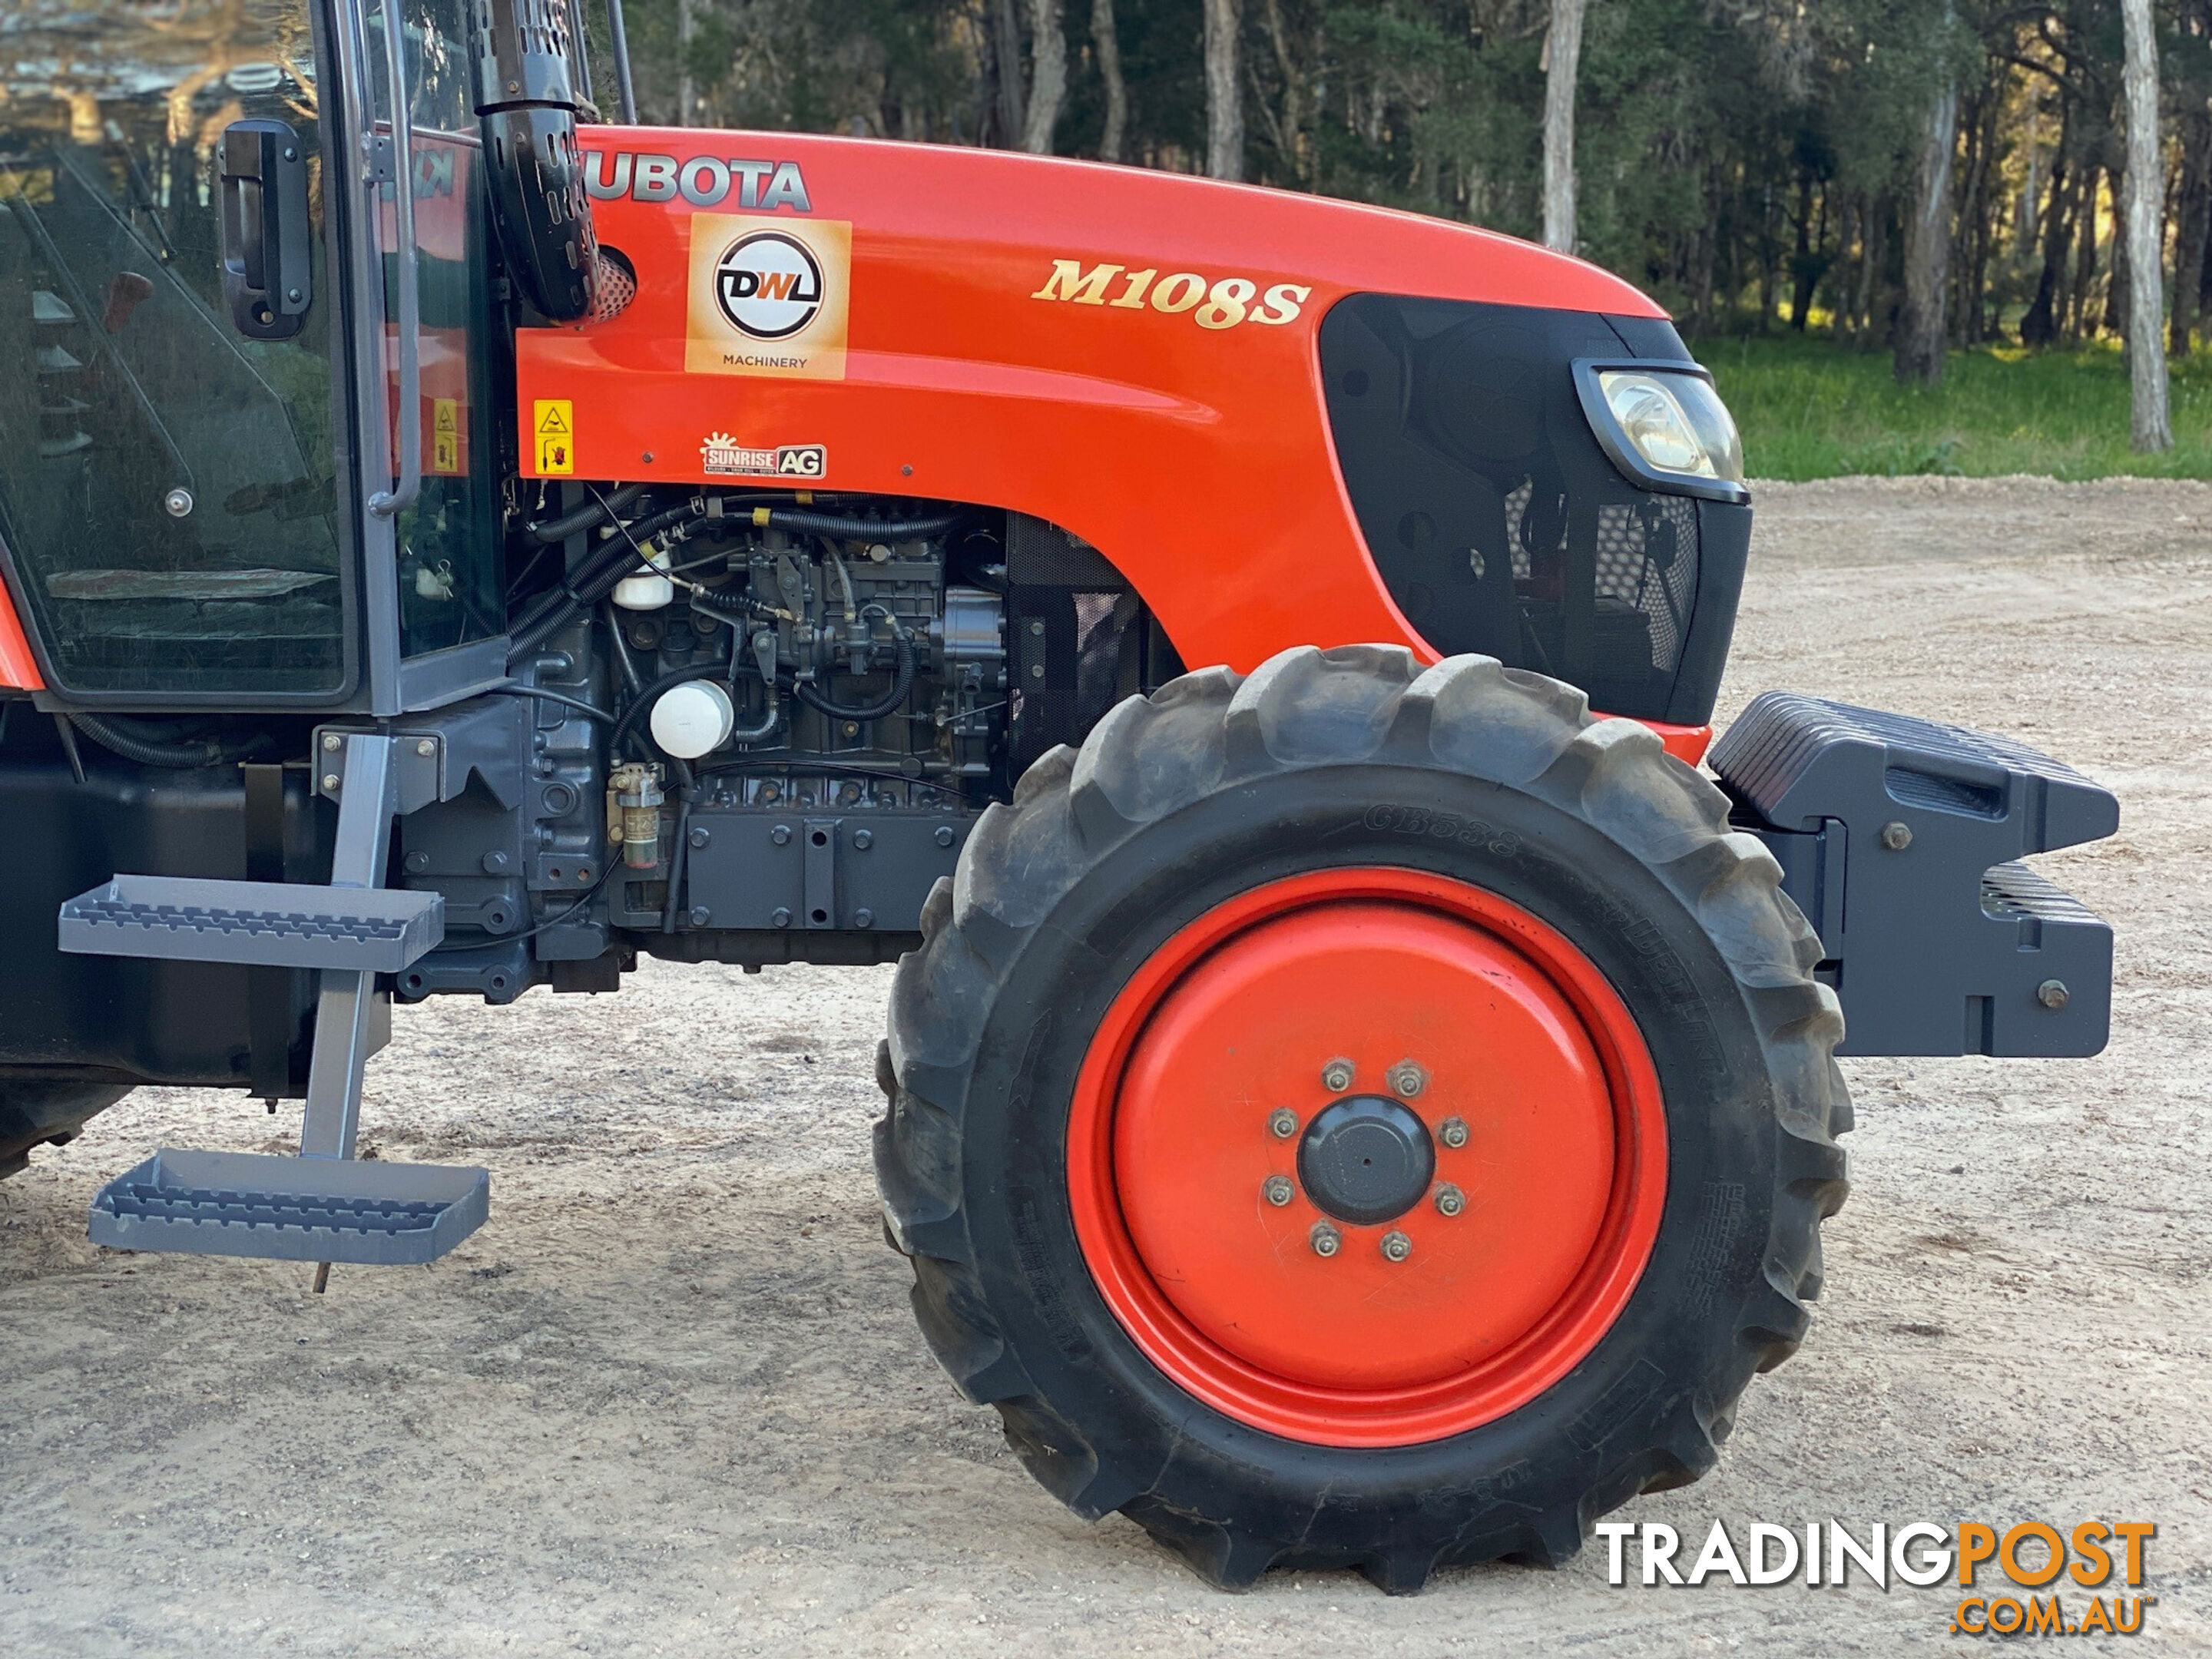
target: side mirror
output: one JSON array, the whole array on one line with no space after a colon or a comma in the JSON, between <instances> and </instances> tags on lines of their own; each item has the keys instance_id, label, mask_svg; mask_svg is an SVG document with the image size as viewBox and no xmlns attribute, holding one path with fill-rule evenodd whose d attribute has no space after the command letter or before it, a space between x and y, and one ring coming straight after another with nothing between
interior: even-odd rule
<instances>
[{"instance_id":1,"label":"side mirror","mask_svg":"<svg viewBox=\"0 0 2212 1659\"><path fill-rule=\"evenodd\" d=\"M531 305L551 321L572 321L591 312L598 278L599 257L575 131L581 101L574 89L577 47L570 34L571 11L566 0L480 0L475 8L478 117L494 221L507 269Z\"/></svg>"},{"instance_id":2,"label":"side mirror","mask_svg":"<svg viewBox=\"0 0 2212 1659\"><path fill-rule=\"evenodd\" d=\"M276 341L295 337L313 301L313 250L308 215L307 160L296 133L289 124L271 118L234 121L224 131L220 154L222 286L235 327L248 337Z\"/></svg>"}]
</instances>

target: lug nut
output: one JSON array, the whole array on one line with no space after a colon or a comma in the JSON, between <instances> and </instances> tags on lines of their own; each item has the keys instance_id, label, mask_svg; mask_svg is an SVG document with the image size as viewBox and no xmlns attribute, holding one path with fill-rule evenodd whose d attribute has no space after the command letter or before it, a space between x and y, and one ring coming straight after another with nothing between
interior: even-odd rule
<instances>
[{"instance_id":1,"label":"lug nut","mask_svg":"<svg viewBox=\"0 0 2212 1659\"><path fill-rule=\"evenodd\" d=\"M1409 1099L1418 1097L1425 1087L1428 1079L1425 1069L1411 1060L1403 1060L1389 1069L1387 1079L1392 1092L1401 1097Z\"/></svg>"},{"instance_id":2,"label":"lug nut","mask_svg":"<svg viewBox=\"0 0 2212 1659\"><path fill-rule=\"evenodd\" d=\"M1394 1230L1385 1235L1381 1242L1382 1253L1386 1260L1395 1263L1406 1261L1412 1253L1413 1244L1409 1237L1401 1231Z\"/></svg>"},{"instance_id":3,"label":"lug nut","mask_svg":"<svg viewBox=\"0 0 2212 1659\"><path fill-rule=\"evenodd\" d=\"M1880 842L1887 850L1901 851L1910 847L1913 839L1913 833L1910 826L1901 821L1893 820L1883 824L1879 833Z\"/></svg>"},{"instance_id":4,"label":"lug nut","mask_svg":"<svg viewBox=\"0 0 2212 1659\"><path fill-rule=\"evenodd\" d=\"M1465 1209L1465 1198L1462 1189L1453 1183L1443 1183L1436 1189L1433 1197L1434 1205L1439 1213L1448 1218L1457 1217Z\"/></svg>"},{"instance_id":5,"label":"lug nut","mask_svg":"<svg viewBox=\"0 0 2212 1659\"><path fill-rule=\"evenodd\" d=\"M1322 1081L1324 1088L1333 1093L1341 1094L1351 1087L1355 1075L1355 1067L1349 1059L1337 1058L1326 1061L1322 1071Z\"/></svg>"},{"instance_id":6,"label":"lug nut","mask_svg":"<svg viewBox=\"0 0 2212 1659\"><path fill-rule=\"evenodd\" d=\"M1268 1129L1276 1139L1289 1139L1297 1133L1298 1122L1296 1114L1287 1108L1278 1108L1271 1114L1268 1120Z\"/></svg>"},{"instance_id":7,"label":"lug nut","mask_svg":"<svg viewBox=\"0 0 2212 1659\"><path fill-rule=\"evenodd\" d=\"M1262 1186L1262 1195L1270 1205L1279 1207L1285 1206L1291 1201L1295 1190L1293 1183L1288 1176L1279 1174L1267 1177Z\"/></svg>"},{"instance_id":8,"label":"lug nut","mask_svg":"<svg viewBox=\"0 0 2212 1659\"><path fill-rule=\"evenodd\" d=\"M2050 979L2040 983L2036 993L2038 1001L2044 1006L2053 1011L2062 1010L2067 1006L2070 1000L2070 993L2063 981Z\"/></svg>"},{"instance_id":9,"label":"lug nut","mask_svg":"<svg viewBox=\"0 0 2212 1659\"><path fill-rule=\"evenodd\" d=\"M1309 1234L1310 1246L1316 1254L1324 1258L1334 1257L1341 1249L1341 1236L1336 1228L1328 1222L1322 1221L1315 1224Z\"/></svg>"},{"instance_id":10,"label":"lug nut","mask_svg":"<svg viewBox=\"0 0 2212 1659\"><path fill-rule=\"evenodd\" d=\"M1464 1148L1469 1139L1469 1129L1465 1121L1457 1115L1443 1121L1438 1127L1438 1137L1446 1147L1455 1149Z\"/></svg>"}]
</instances>

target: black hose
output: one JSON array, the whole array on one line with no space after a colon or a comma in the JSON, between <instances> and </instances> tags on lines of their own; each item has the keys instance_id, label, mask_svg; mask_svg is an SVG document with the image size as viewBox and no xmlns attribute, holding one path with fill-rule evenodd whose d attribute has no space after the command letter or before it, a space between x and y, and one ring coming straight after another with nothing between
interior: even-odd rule
<instances>
[{"instance_id":1,"label":"black hose","mask_svg":"<svg viewBox=\"0 0 2212 1659\"><path fill-rule=\"evenodd\" d=\"M241 739L228 740L216 737L181 743L153 738L130 730L124 717L106 717L74 712L65 716L74 727L101 746L123 757L151 767L180 769L233 763L270 746L273 740L264 732L252 733Z\"/></svg>"},{"instance_id":2,"label":"black hose","mask_svg":"<svg viewBox=\"0 0 2212 1659\"><path fill-rule=\"evenodd\" d=\"M908 634L902 628L896 635L896 667L892 688L876 702L860 707L839 704L817 690L811 681L796 680L792 688L793 695L802 702L830 718L854 721L871 721L890 714L906 701L913 688L917 666L915 648Z\"/></svg>"},{"instance_id":3,"label":"black hose","mask_svg":"<svg viewBox=\"0 0 2212 1659\"><path fill-rule=\"evenodd\" d=\"M627 527L605 551L590 561L514 627L509 656L510 663L536 650L577 611L598 604L628 574L645 562L641 544L653 535L701 516L689 501Z\"/></svg>"},{"instance_id":4,"label":"black hose","mask_svg":"<svg viewBox=\"0 0 2212 1659\"><path fill-rule=\"evenodd\" d=\"M541 545L559 542L574 534L593 528L632 503L645 493L647 485L634 484L621 488L602 500L594 500L557 518L526 526L526 536L532 543Z\"/></svg>"},{"instance_id":5,"label":"black hose","mask_svg":"<svg viewBox=\"0 0 2212 1659\"><path fill-rule=\"evenodd\" d=\"M842 538L896 541L926 539L948 532L963 515L957 511L908 520L878 520L853 515L838 515L780 507L757 507L738 520L762 527Z\"/></svg>"}]
</instances>

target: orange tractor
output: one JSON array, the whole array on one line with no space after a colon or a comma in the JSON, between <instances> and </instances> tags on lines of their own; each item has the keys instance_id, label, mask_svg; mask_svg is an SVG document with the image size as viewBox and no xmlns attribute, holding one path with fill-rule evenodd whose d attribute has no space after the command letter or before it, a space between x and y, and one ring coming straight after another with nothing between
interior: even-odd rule
<instances>
[{"instance_id":1,"label":"orange tractor","mask_svg":"<svg viewBox=\"0 0 2212 1659\"><path fill-rule=\"evenodd\" d=\"M0 1169L145 1082L305 1101L297 1158L161 1149L97 1195L91 1237L111 1247L366 1264L433 1260L486 1218L485 1170L355 1159L362 1077L396 1000L615 990L640 956L742 963L896 962L876 1150L886 1224L931 1348L1046 1486L1083 1515L1125 1512L1224 1585L1282 1564L1348 1565L1406 1591L1442 1561L1565 1559L1606 1510L1709 1469L1749 1376L1792 1353L1821 1281L1819 1223L1843 1200L1849 1107L1832 1054L2090 1054L2108 1024L2110 932L2019 860L2113 830L2112 797L2033 750L1944 725L1770 693L1705 752L1749 544L1751 508L1731 419L1659 307L1600 270L1495 235L1398 213L1156 173L964 149L599 123L566 0L187 0L170 9L27 7L0 126L0 810L12 857L0 904Z\"/></svg>"}]
</instances>

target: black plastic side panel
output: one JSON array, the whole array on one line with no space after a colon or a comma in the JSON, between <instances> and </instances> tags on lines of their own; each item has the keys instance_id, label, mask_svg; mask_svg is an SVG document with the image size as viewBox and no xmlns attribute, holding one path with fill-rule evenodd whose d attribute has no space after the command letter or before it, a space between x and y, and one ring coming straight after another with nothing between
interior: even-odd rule
<instances>
[{"instance_id":1,"label":"black plastic side panel","mask_svg":"<svg viewBox=\"0 0 2212 1659\"><path fill-rule=\"evenodd\" d=\"M1640 489L1612 465L1592 433L1573 381L1573 360L1680 349L1670 324L1623 321L1626 332L1595 313L1360 294L1340 301L1322 321L1320 349L1327 405L1341 468L1363 534L1385 584L1409 620L1440 653L1477 652L1580 684L1607 713L1698 723L1712 706L1740 579L1745 535L1723 532L1718 547L1707 549L1703 502Z\"/></svg>"},{"instance_id":2,"label":"black plastic side panel","mask_svg":"<svg viewBox=\"0 0 2212 1659\"><path fill-rule=\"evenodd\" d=\"M57 914L62 902L122 872L236 879L248 878L247 799L240 768L173 773L136 768L81 743L88 778L80 785L57 747L24 743L25 728L51 721L18 704L0 766L0 823L7 826L8 876L0 884L0 1066L34 1064L93 1067L118 1081L246 1087L254 1080L251 983L256 972L281 975L279 1025L289 1039L281 1072L264 1060L262 1081L304 1078L306 1039L312 1013L312 974L223 965L61 954L57 946ZM303 772L284 776L282 879L317 883L327 878L330 826L309 796Z\"/></svg>"},{"instance_id":3,"label":"black plastic side panel","mask_svg":"<svg viewBox=\"0 0 2212 1659\"><path fill-rule=\"evenodd\" d=\"M1747 565L1753 510L1749 505L1698 501L1699 572L1692 617L1664 720L1680 724L1698 726L1710 721L1730 646Z\"/></svg>"}]
</instances>

